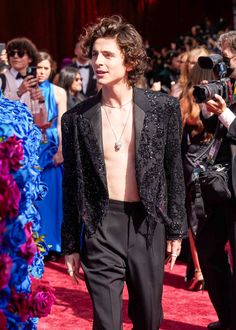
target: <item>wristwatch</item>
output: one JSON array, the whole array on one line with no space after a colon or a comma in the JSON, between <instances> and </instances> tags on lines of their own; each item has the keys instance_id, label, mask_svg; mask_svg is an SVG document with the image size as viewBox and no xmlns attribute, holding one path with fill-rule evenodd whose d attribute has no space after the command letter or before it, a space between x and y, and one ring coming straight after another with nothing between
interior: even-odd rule
<instances>
[{"instance_id":1,"label":"wristwatch","mask_svg":"<svg viewBox=\"0 0 236 330\"><path fill-rule=\"evenodd\" d=\"M21 95L18 88L16 92L16 93L19 98L21 98Z\"/></svg>"}]
</instances>

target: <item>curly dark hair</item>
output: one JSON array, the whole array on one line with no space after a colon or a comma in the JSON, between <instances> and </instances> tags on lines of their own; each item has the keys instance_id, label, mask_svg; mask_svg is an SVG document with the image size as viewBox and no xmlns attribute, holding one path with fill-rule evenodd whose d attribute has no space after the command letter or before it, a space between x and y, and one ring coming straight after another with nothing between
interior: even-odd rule
<instances>
[{"instance_id":1,"label":"curly dark hair","mask_svg":"<svg viewBox=\"0 0 236 330\"><path fill-rule=\"evenodd\" d=\"M132 86L139 81L148 67L148 58L144 47L142 38L133 25L130 24L124 21L122 17L118 15L113 15L115 16L99 18L95 24L87 26L84 32L79 39L82 51L86 57L92 59L92 49L95 41L99 38L109 38L116 39L117 43L121 50L124 56L124 64L132 67L132 70L128 72L128 84Z\"/></svg>"},{"instance_id":2,"label":"curly dark hair","mask_svg":"<svg viewBox=\"0 0 236 330\"><path fill-rule=\"evenodd\" d=\"M38 61L38 55L39 57L38 51L35 45L32 41L27 38L23 37L19 37L21 38L16 38L9 41L7 44L6 50L8 55L10 51L15 50L25 51L31 60L31 65L36 66ZM8 61L9 59L9 54L8 56Z\"/></svg>"},{"instance_id":3,"label":"curly dark hair","mask_svg":"<svg viewBox=\"0 0 236 330\"><path fill-rule=\"evenodd\" d=\"M217 46L221 49L223 44L226 43L227 43L233 53L236 53L236 31L232 30L234 31L229 31L225 33L221 34L217 42Z\"/></svg>"}]
</instances>

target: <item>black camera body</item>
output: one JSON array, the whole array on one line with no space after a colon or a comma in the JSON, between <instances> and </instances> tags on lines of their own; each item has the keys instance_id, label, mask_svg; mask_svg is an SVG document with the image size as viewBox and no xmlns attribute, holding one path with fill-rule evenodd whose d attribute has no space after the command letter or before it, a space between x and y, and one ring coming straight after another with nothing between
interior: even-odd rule
<instances>
[{"instance_id":1,"label":"black camera body","mask_svg":"<svg viewBox=\"0 0 236 330\"><path fill-rule=\"evenodd\" d=\"M194 87L193 94L196 103L204 103L209 100L214 99L214 94L218 94L224 99L227 104L232 104L232 87L231 82L229 77L225 77L229 74L229 69L228 64L223 61L223 57L218 54L207 56L203 56L199 57L198 62L199 66L204 69L212 69L215 75L220 79L208 82L210 83L195 85Z\"/></svg>"}]
</instances>

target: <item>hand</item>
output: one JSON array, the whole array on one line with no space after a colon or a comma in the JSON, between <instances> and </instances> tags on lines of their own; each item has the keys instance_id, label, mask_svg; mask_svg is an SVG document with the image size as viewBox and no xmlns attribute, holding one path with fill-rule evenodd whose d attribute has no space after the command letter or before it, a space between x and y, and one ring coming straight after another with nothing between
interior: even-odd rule
<instances>
[{"instance_id":1,"label":"hand","mask_svg":"<svg viewBox=\"0 0 236 330\"><path fill-rule=\"evenodd\" d=\"M34 122L38 127L45 130L51 126L51 123L47 121L48 115L48 113L45 106L40 106L39 109L39 113L37 113L33 114Z\"/></svg>"},{"instance_id":2,"label":"hand","mask_svg":"<svg viewBox=\"0 0 236 330\"><path fill-rule=\"evenodd\" d=\"M222 97L220 95L216 94L214 100L208 100L210 101L206 102L206 106L207 110L217 115L218 116L222 114L226 109L227 107L226 103Z\"/></svg>"},{"instance_id":3,"label":"hand","mask_svg":"<svg viewBox=\"0 0 236 330\"><path fill-rule=\"evenodd\" d=\"M36 100L41 101L43 98L42 93L39 87L38 86L37 84L36 86L35 86L32 88L30 90L31 99L34 100ZM31 79L34 80L36 79Z\"/></svg>"},{"instance_id":4,"label":"hand","mask_svg":"<svg viewBox=\"0 0 236 330\"><path fill-rule=\"evenodd\" d=\"M182 240L180 239L176 239L178 240L168 240L167 243L167 254L168 256L166 260L166 263L170 263L170 270L173 270L173 268L175 264L176 260L180 253L181 249Z\"/></svg>"},{"instance_id":5,"label":"hand","mask_svg":"<svg viewBox=\"0 0 236 330\"><path fill-rule=\"evenodd\" d=\"M65 262L69 276L73 279L74 283L77 284L79 283L79 279L80 261L80 257L79 253L71 253L73 254L67 255L65 257Z\"/></svg>"},{"instance_id":6,"label":"hand","mask_svg":"<svg viewBox=\"0 0 236 330\"><path fill-rule=\"evenodd\" d=\"M62 151L60 150L58 150L56 154L55 153L53 157L54 165L56 166L61 165L59 164L63 163L64 159L63 158Z\"/></svg>"},{"instance_id":7,"label":"hand","mask_svg":"<svg viewBox=\"0 0 236 330\"><path fill-rule=\"evenodd\" d=\"M31 89L37 85L38 81L38 79L33 77L34 76L28 75L30 76L26 76L21 84L18 89L18 93L20 97L21 96L28 91L32 92L31 91Z\"/></svg>"},{"instance_id":8,"label":"hand","mask_svg":"<svg viewBox=\"0 0 236 330\"><path fill-rule=\"evenodd\" d=\"M151 90L156 91L160 91L161 89L161 82L154 82L151 88Z\"/></svg>"}]
</instances>

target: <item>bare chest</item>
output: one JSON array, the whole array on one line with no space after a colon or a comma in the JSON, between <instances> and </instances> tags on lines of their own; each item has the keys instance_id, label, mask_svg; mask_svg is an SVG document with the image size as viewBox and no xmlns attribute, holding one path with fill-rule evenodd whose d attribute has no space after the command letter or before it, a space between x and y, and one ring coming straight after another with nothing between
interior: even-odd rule
<instances>
[{"instance_id":1,"label":"bare chest","mask_svg":"<svg viewBox=\"0 0 236 330\"><path fill-rule=\"evenodd\" d=\"M119 154L130 153L134 148L134 137L133 112L131 108L127 111L121 111L117 109L113 109L109 112L102 107L102 128L103 144L104 154L105 158L114 155L114 157L118 157Z\"/></svg>"}]
</instances>

